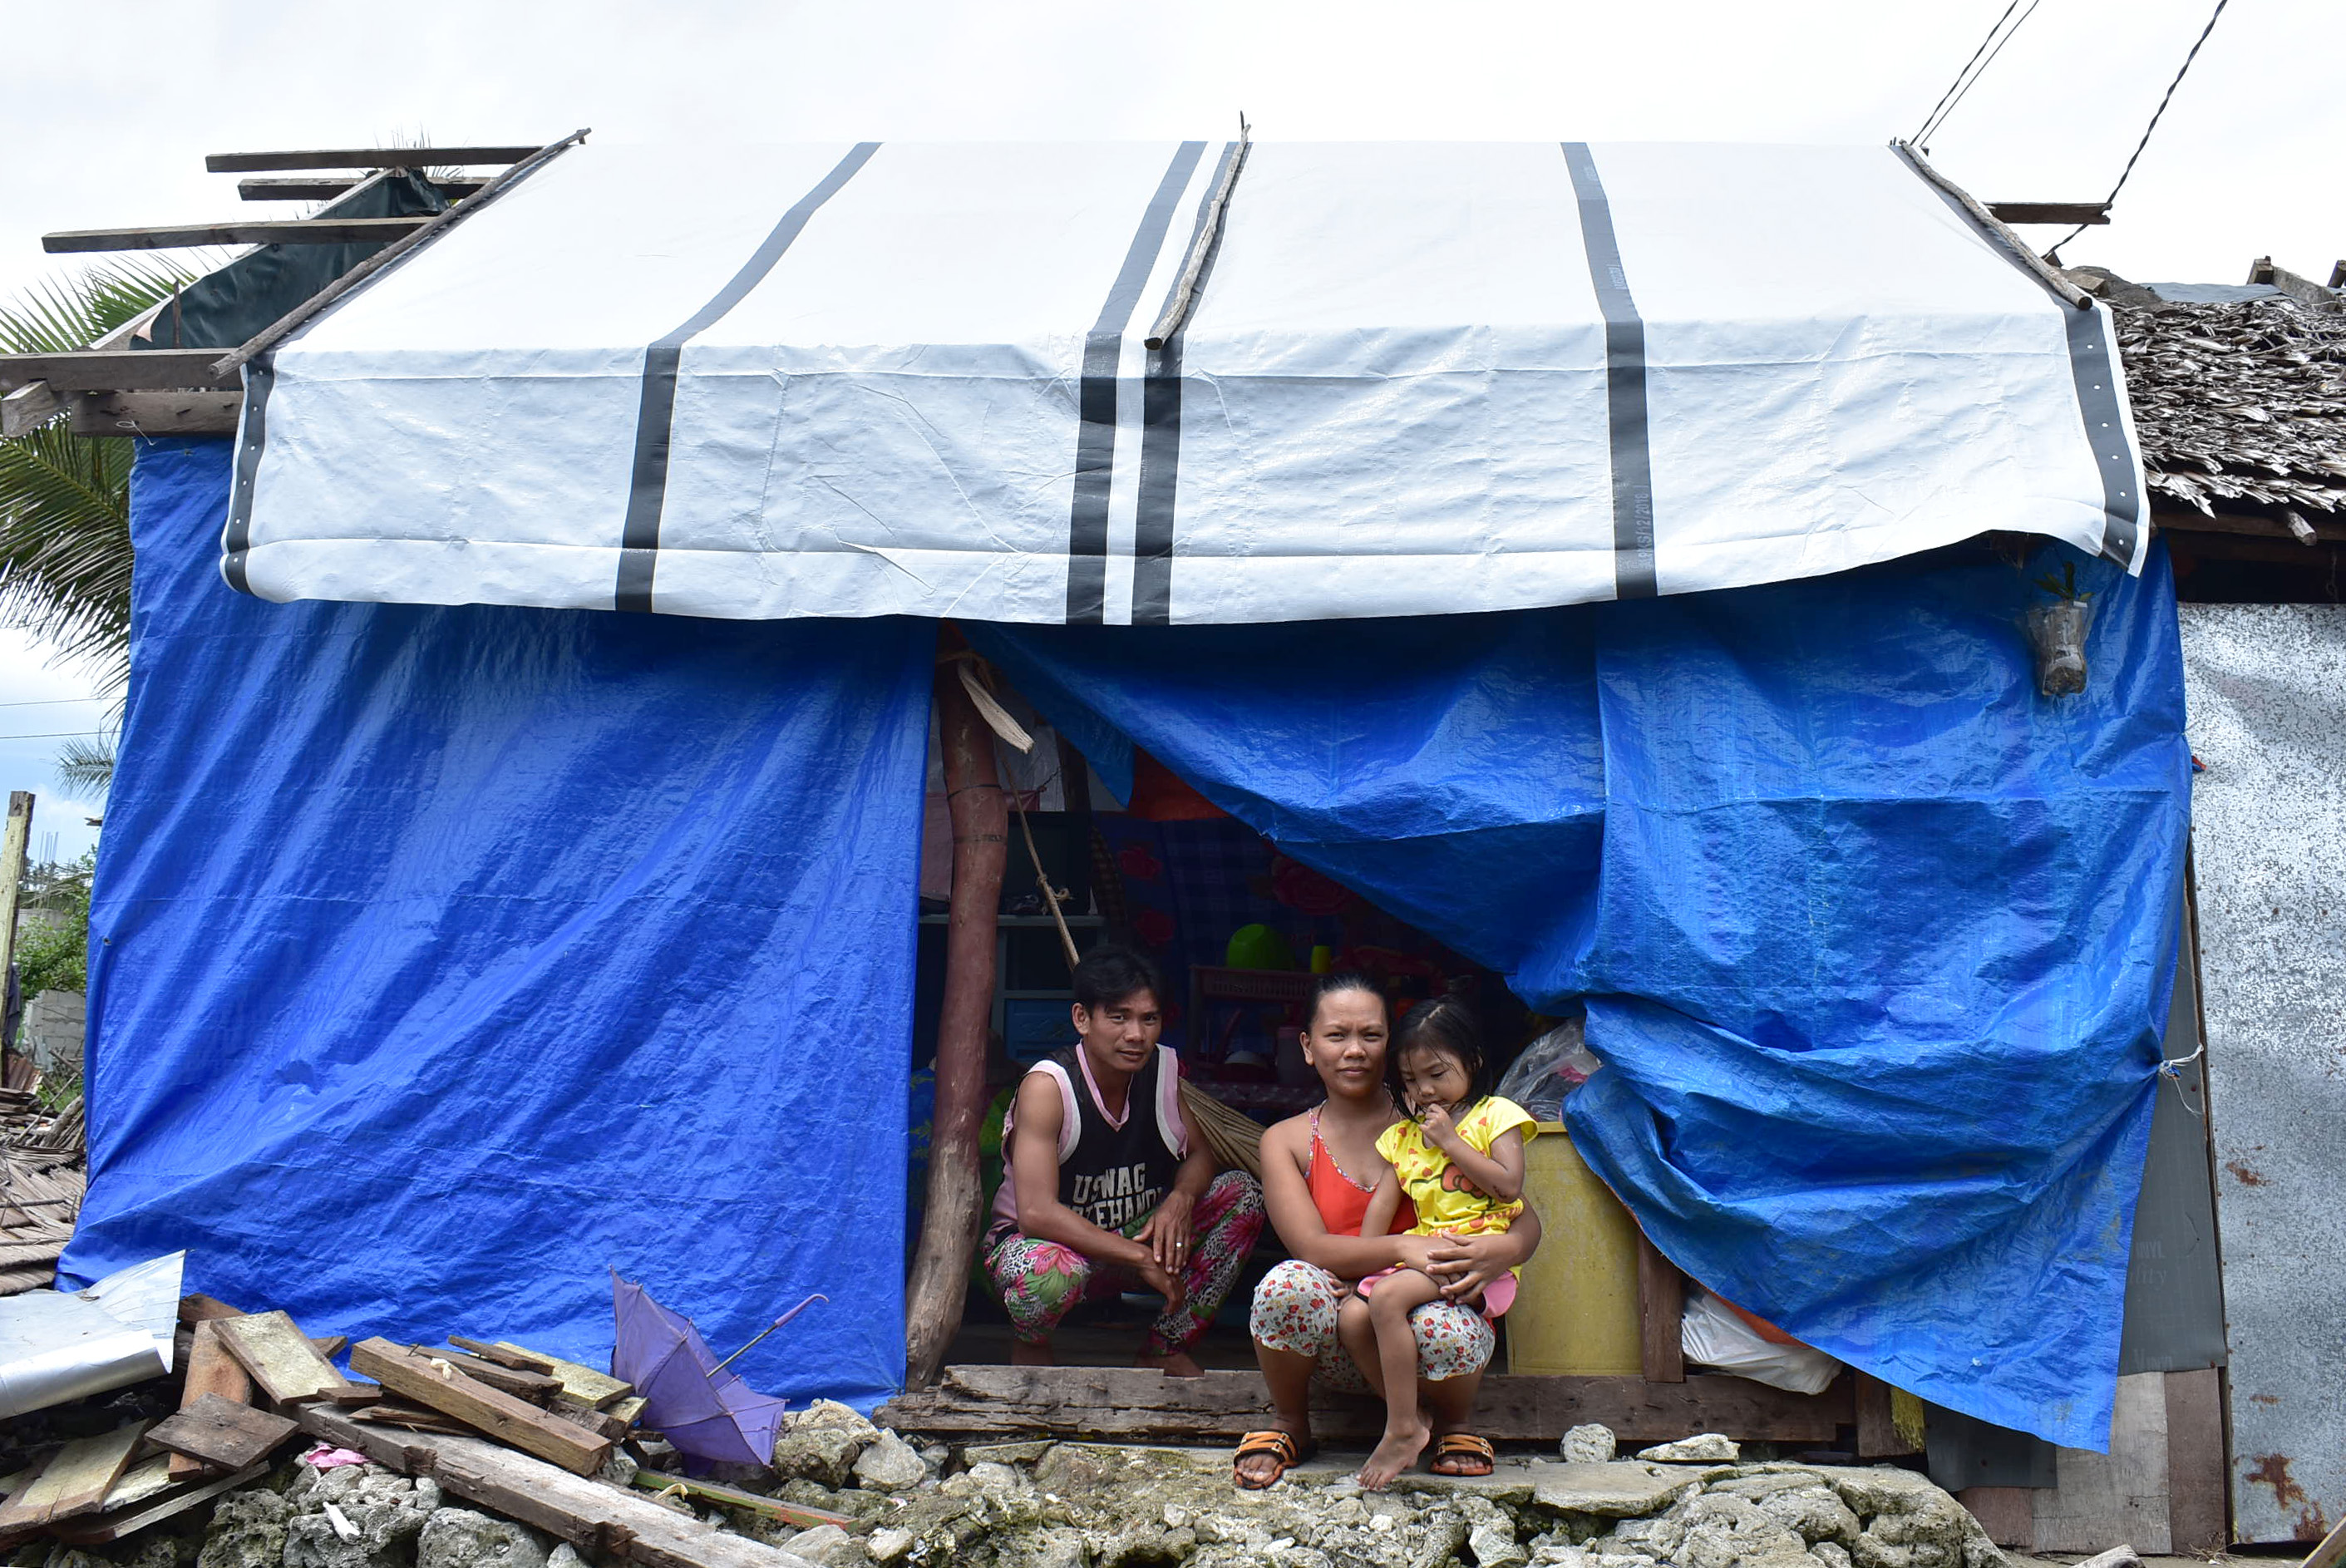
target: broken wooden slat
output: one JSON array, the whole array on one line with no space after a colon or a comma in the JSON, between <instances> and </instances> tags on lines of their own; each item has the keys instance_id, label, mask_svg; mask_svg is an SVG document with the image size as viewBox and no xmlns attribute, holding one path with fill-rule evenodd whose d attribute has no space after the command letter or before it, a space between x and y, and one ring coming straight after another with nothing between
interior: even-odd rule
<instances>
[{"instance_id":1,"label":"broken wooden slat","mask_svg":"<svg viewBox=\"0 0 2346 1568\"><path fill-rule=\"evenodd\" d=\"M1998 220L2006 224L2105 225L2109 222L2107 201L2075 202L2021 202L1997 201L1985 204L1988 211Z\"/></svg>"},{"instance_id":2,"label":"broken wooden slat","mask_svg":"<svg viewBox=\"0 0 2346 1568\"><path fill-rule=\"evenodd\" d=\"M475 1430L453 1418L423 1408L385 1399L372 1405L356 1408L336 1407L348 1420L412 1430L449 1433L458 1435L472 1435Z\"/></svg>"},{"instance_id":3,"label":"broken wooden slat","mask_svg":"<svg viewBox=\"0 0 2346 1568\"><path fill-rule=\"evenodd\" d=\"M154 1502L129 1507L128 1512L117 1506L103 1513L56 1524L52 1530L58 1539L74 1545L97 1545L114 1542L188 1510L220 1493L249 1483L265 1473L266 1464L258 1464L182 1492L175 1492Z\"/></svg>"},{"instance_id":4,"label":"broken wooden slat","mask_svg":"<svg viewBox=\"0 0 2346 1568\"><path fill-rule=\"evenodd\" d=\"M220 356L217 349L174 350L94 350L51 353L0 355L0 392L11 391L35 381L46 381L53 393L97 391L156 391L187 388L240 390L240 377L223 377L211 368Z\"/></svg>"},{"instance_id":5,"label":"broken wooden slat","mask_svg":"<svg viewBox=\"0 0 2346 1568\"><path fill-rule=\"evenodd\" d=\"M208 173L238 173L289 170L401 168L414 168L517 163L540 150L539 147L471 147L302 150L208 155L206 161Z\"/></svg>"},{"instance_id":6,"label":"broken wooden slat","mask_svg":"<svg viewBox=\"0 0 2346 1568\"><path fill-rule=\"evenodd\" d=\"M518 1369L484 1358L452 1349L428 1349L419 1346L410 1347L419 1354L445 1360L459 1371L500 1390L544 1407L565 1391L561 1379L538 1371Z\"/></svg>"},{"instance_id":7,"label":"broken wooden slat","mask_svg":"<svg viewBox=\"0 0 2346 1568\"><path fill-rule=\"evenodd\" d=\"M352 1368L407 1399L456 1418L481 1431L580 1475L591 1475L609 1459L612 1444L520 1400L386 1339L376 1338L362 1341L350 1353Z\"/></svg>"},{"instance_id":8,"label":"broken wooden slat","mask_svg":"<svg viewBox=\"0 0 2346 1568\"><path fill-rule=\"evenodd\" d=\"M532 1350L509 1341L498 1341L495 1348L525 1356L545 1363L554 1376L561 1380L566 1396L599 1410L635 1393L634 1386L615 1377L583 1365Z\"/></svg>"},{"instance_id":9,"label":"broken wooden slat","mask_svg":"<svg viewBox=\"0 0 2346 1568\"><path fill-rule=\"evenodd\" d=\"M153 1428L148 1437L156 1445L224 1470L246 1467L263 1460L298 1430L293 1420L206 1393Z\"/></svg>"},{"instance_id":10,"label":"broken wooden slat","mask_svg":"<svg viewBox=\"0 0 2346 1568\"><path fill-rule=\"evenodd\" d=\"M638 1422L648 1401L641 1395L630 1395L618 1400L603 1408L608 1414L631 1427Z\"/></svg>"},{"instance_id":11,"label":"broken wooden slat","mask_svg":"<svg viewBox=\"0 0 2346 1568\"><path fill-rule=\"evenodd\" d=\"M2304 1559L2300 1568L2340 1568L2340 1564L2346 1563L2346 1520L2341 1520Z\"/></svg>"},{"instance_id":12,"label":"broken wooden slat","mask_svg":"<svg viewBox=\"0 0 2346 1568\"><path fill-rule=\"evenodd\" d=\"M1269 1401L1258 1372L1210 1371L1198 1378L1170 1378L1142 1369L952 1366L933 1388L901 1395L882 1407L878 1420L900 1431L938 1434L994 1433L1178 1443L1232 1439L1260 1426ZM1844 1375L1821 1395L1804 1397L1733 1376L1696 1374L1678 1383L1649 1383L1641 1377L1515 1375L1485 1377L1475 1407L1476 1431L1494 1441L1554 1442L1556 1433L1591 1421L1610 1427L1624 1443L1669 1441L1691 1432L1718 1431L1739 1440L1830 1444L1841 1426L1855 1424L1851 1380ZM1382 1403L1315 1391L1311 1421L1323 1441L1373 1441L1383 1423Z\"/></svg>"},{"instance_id":13,"label":"broken wooden slat","mask_svg":"<svg viewBox=\"0 0 2346 1568\"><path fill-rule=\"evenodd\" d=\"M328 1336L312 1338L311 1342L321 1357L331 1359L341 1353L348 1347L349 1338L343 1335Z\"/></svg>"},{"instance_id":14,"label":"broken wooden slat","mask_svg":"<svg viewBox=\"0 0 2346 1568\"><path fill-rule=\"evenodd\" d=\"M629 1423L607 1413L566 1399L556 1399L546 1407L548 1413L617 1443L627 1437L630 1429Z\"/></svg>"},{"instance_id":15,"label":"broken wooden slat","mask_svg":"<svg viewBox=\"0 0 2346 1568\"><path fill-rule=\"evenodd\" d=\"M397 1432L351 1422L325 1407L310 1406L301 1413L303 1429L326 1441L364 1452L375 1461L403 1474L430 1475L446 1493L556 1535L588 1553L607 1553L651 1568L796 1568L801 1560L784 1551L706 1523L692 1513L672 1510L639 1494L577 1476L479 1438Z\"/></svg>"},{"instance_id":16,"label":"broken wooden slat","mask_svg":"<svg viewBox=\"0 0 2346 1568\"><path fill-rule=\"evenodd\" d=\"M309 177L249 178L239 182L238 194L244 200L331 200L343 196L362 181L360 176L312 176ZM453 199L474 194L485 183L479 178L434 180L430 182L443 196Z\"/></svg>"},{"instance_id":17,"label":"broken wooden slat","mask_svg":"<svg viewBox=\"0 0 2346 1568\"><path fill-rule=\"evenodd\" d=\"M281 1310L214 1320L214 1330L262 1391L280 1406L327 1398L346 1390L350 1385L285 1313Z\"/></svg>"},{"instance_id":18,"label":"broken wooden slat","mask_svg":"<svg viewBox=\"0 0 2346 1568\"><path fill-rule=\"evenodd\" d=\"M327 1401L339 1407L349 1409L378 1403L385 1398L384 1391L380 1385L369 1382L352 1381L346 1390L339 1391L329 1396Z\"/></svg>"},{"instance_id":19,"label":"broken wooden slat","mask_svg":"<svg viewBox=\"0 0 2346 1568\"><path fill-rule=\"evenodd\" d=\"M380 217L270 220L249 220L51 232L43 236L44 250L52 254L251 244L382 244L399 239L424 226L428 217Z\"/></svg>"},{"instance_id":20,"label":"broken wooden slat","mask_svg":"<svg viewBox=\"0 0 2346 1568\"><path fill-rule=\"evenodd\" d=\"M222 1318L247 1316L244 1311L209 1296L199 1293L190 1293L180 1298L178 1311L178 1319L182 1324L193 1325L202 1321Z\"/></svg>"},{"instance_id":21,"label":"broken wooden slat","mask_svg":"<svg viewBox=\"0 0 2346 1568\"><path fill-rule=\"evenodd\" d=\"M553 1373L555 1363L551 1359L503 1345L486 1342L452 1334L448 1336L449 1343L474 1356L512 1369L546 1374Z\"/></svg>"},{"instance_id":22,"label":"broken wooden slat","mask_svg":"<svg viewBox=\"0 0 2346 1568\"><path fill-rule=\"evenodd\" d=\"M37 1476L0 1508L0 1532L41 1526L97 1510L128 1469L146 1428L145 1421L134 1421L110 1432L68 1443L49 1459Z\"/></svg>"},{"instance_id":23,"label":"broken wooden slat","mask_svg":"<svg viewBox=\"0 0 2346 1568\"><path fill-rule=\"evenodd\" d=\"M632 1483L656 1493L678 1492L756 1512L805 1530L828 1524L852 1530L856 1522L853 1517L728 1486L654 1471L638 1471Z\"/></svg>"},{"instance_id":24,"label":"broken wooden slat","mask_svg":"<svg viewBox=\"0 0 2346 1568\"><path fill-rule=\"evenodd\" d=\"M180 1408L184 1410L204 1399L214 1398L239 1405L251 1403L251 1383L248 1375L219 1339L214 1319L199 1319L194 1325L193 1343L185 1363L186 1376ZM173 1454L168 1466L174 1481L191 1481L205 1474L209 1468L199 1460L185 1454Z\"/></svg>"}]
</instances>

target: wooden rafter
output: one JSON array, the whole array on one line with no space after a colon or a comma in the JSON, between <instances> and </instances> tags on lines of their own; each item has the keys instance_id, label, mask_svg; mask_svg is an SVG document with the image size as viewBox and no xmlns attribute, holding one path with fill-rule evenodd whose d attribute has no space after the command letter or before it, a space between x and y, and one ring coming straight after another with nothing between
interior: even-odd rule
<instances>
[{"instance_id":1,"label":"wooden rafter","mask_svg":"<svg viewBox=\"0 0 2346 1568\"><path fill-rule=\"evenodd\" d=\"M240 181L238 190L240 199L249 201L271 200L332 200L347 194L363 181L363 177L342 175L250 178ZM440 194L452 199L474 194L486 183L483 178L465 178L431 181Z\"/></svg>"},{"instance_id":2,"label":"wooden rafter","mask_svg":"<svg viewBox=\"0 0 2346 1568\"><path fill-rule=\"evenodd\" d=\"M55 232L44 236L44 249L51 254L243 244L378 244L404 237L423 226L429 219L412 217L332 218L289 220L250 220Z\"/></svg>"},{"instance_id":3,"label":"wooden rafter","mask_svg":"<svg viewBox=\"0 0 2346 1568\"><path fill-rule=\"evenodd\" d=\"M2084 202L2020 202L2001 201L1985 204L1990 213L2004 224L2105 225L2109 222L2107 201Z\"/></svg>"},{"instance_id":4,"label":"wooden rafter","mask_svg":"<svg viewBox=\"0 0 2346 1568\"><path fill-rule=\"evenodd\" d=\"M241 382L232 372L224 374L214 368L221 353L216 347L142 351L117 350L36 354L0 355L0 393L39 381L47 382L53 392L240 389Z\"/></svg>"},{"instance_id":5,"label":"wooden rafter","mask_svg":"<svg viewBox=\"0 0 2346 1568\"><path fill-rule=\"evenodd\" d=\"M240 173L287 170L446 167L511 164L531 158L541 149L536 145L514 147L417 147L387 148L301 150L209 155L205 162L208 172Z\"/></svg>"}]
</instances>

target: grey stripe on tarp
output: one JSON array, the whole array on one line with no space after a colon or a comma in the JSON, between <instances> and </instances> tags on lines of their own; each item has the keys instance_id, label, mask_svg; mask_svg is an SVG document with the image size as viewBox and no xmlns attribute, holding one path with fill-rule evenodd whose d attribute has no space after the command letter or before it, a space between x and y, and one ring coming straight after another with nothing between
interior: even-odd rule
<instances>
[{"instance_id":1,"label":"grey stripe on tarp","mask_svg":"<svg viewBox=\"0 0 2346 1568\"><path fill-rule=\"evenodd\" d=\"M650 613L672 433L675 396L682 348L689 339L716 323L760 283L802 231L810 218L870 161L881 143L858 143L830 172L783 215L758 249L720 290L682 323L648 346L642 379L633 463L615 591L616 610Z\"/></svg>"},{"instance_id":2,"label":"grey stripe on tarp","mask_svg":"<svg viewBox=\"0 0 2346 1568\"><path fill-rule=\"evenodd\" d=\"M1613 501L1616 597L1653 597L1658 592L1644 327L1626 277L1607 199L1587 143L1561 143L1576 192L1584 242L1595 290L1606 324L1607 407Z\"/></svg>"},{"instance_id":3,"label":"grey stripe on tarp","mask_svg":"<svg viewBox=\"0 0 2346 1568\"><path fill-rule=\"evenodd\" d=\"M250 543L251 514L258 467L266 444L266 417L269 397L274 383L273 351L255 357L243 367L244 393L229 514L223 535L222 574L230 587L250 595L247 562Z\"/></svg>"},{"instance_id":4,"label":"grey stripe on tarp","mask_svg":"<svg viewBox=\"0 0 2346 1568\"><path fill-rule=\"evenodd\" d=\"M1124 336L1144 285L1160 253L1180 193L1191 178L1207 144L1197 141L1180 143L1150 200L1093 328L1086 335L1078 395L1079 431L1069 528L1066 622L1096 624L1104 619L1108 516L1117 420L1118 371Z\"/></svg>"},{"instance_id":5,"label":"grey stripe on tarp","mask_svg":"<svg viewBox=\"0 0 2346 1568\"><path fill-rule=\"evenodd\" d=\"M1182 324L1152 356L1143 388L1142 436L1133 566L1131 618L1134 625L1169 625L1170 596L1179 453L1183 346L1188 325L1197 313L1194 306ZM1192 250L1213 215L1213 198L1243 143L1229 142L1199 200L1185 257ZM1201 300L1228 229L1227 219L1216 232L1195 282L1193 298ZM1164 303L1168 311L1180 281L1177 275Z\"/></svg>"},{"instance_id":6,"label":"grey stripe on tarp","mask_svg":"<svg viewBox=\"0 0 2346 1568\"><path fill-rule=\"evenodd\" d=\"M2065 316L2066 341L2085 432L2102 482L2104 522L2099 555L2130 570L2139 542L2143 502L2135 486L2137 466L2120 406L2117 357L2114 350L2106 308L2096 305L2081 310L2055 292L2046 280L1988 232L1953 194L1926 177L1909 153L1900 148L1901 159L1930 190L1997 255L2039 287Z\"/></svg>"}]
</instances>

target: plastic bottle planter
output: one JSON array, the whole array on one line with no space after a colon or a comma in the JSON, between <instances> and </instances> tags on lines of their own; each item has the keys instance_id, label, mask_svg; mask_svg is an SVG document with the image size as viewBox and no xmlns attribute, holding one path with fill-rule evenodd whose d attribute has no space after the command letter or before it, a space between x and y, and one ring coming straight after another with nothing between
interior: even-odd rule
<instances>
[{"instance_id":1,"label":"plastic bottle planter","mask_svg":"<svg viewBox=\"0 0 2346 1568\"><path fill-rule=\"evenodd\" d=\"M2086 688L2088 670L2085 645L2092 616L2091 601L2080 598L2034 606L2026 611L2025 626L2035 657L2038 688L2043 695L2054 697L2078 694Z\"/></svg>"}]
</instances>

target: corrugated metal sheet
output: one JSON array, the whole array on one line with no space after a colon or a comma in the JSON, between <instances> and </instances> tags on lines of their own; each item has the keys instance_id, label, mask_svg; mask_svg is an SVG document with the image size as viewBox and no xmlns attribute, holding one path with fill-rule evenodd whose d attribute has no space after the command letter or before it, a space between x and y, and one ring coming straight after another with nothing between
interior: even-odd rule
<instances>
[{"instance_id":1,"label":"corrugated metal sheet","mask_svg":"<svg viewBox=\"0 0 2346 1568\"><path fill-rule=\"evenodd\" d=\"M2346 1223L2341 1217L2341 1172L2346 1172L2346 607L2293 606L2184 606L2181 616L2193 748L2207 768L2195 785L2194 851L2229 1364L2232 1499L2235 1535L2245 1542L2312 1541L2346 1513Z\"/></svg>"}]
</instances>

